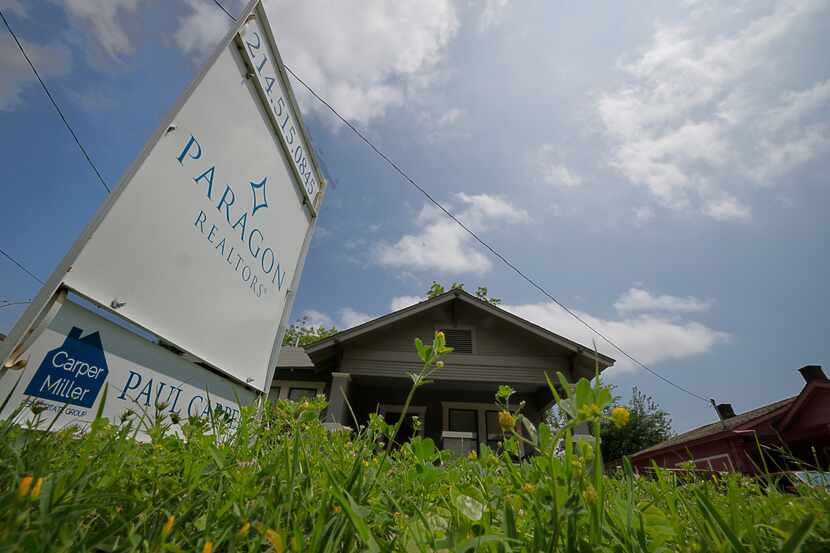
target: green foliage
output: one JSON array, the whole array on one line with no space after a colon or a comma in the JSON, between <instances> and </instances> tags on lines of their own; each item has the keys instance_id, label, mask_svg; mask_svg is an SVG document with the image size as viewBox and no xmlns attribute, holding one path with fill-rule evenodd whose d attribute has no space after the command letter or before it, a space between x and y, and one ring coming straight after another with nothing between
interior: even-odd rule
<instances>
[{"instance_id":1,"label":"green foliage","mask_svg":"<svg viewBox=\"0 0 830 553\"><path fill-rule=\"evenodd\" d=\"M626 408L630 416L628 423L621 426L615 425L611 417L607 416L603 421L600 428L602 440L601 446L604 460L611 462L618 461L627 456L666 440L672 435L670 416L651 397L641 393L637 387L633 387L632 396ZM546 414L546 422L554 429L558 429L568 422L568 415L557 405ZM605 414L609 416L612 408L623 406L615 396L613 401L603 409Z\"/></svg>"},{"instance_id":2,"label":"green foliage","mask_svg":"<svg viewBox=\"0 0 830 553\"><path fill-rule=\"evenodd\" d=\"M494 305L498 305L502 303L501 299L489 296L487 287L479 286L476 290L474 294L480 300L488 302ZM443 294L446 290L444 286L436 281L433 281L427 292L427 299L430 299L439 295ZM450 287L451 290L460 289L464 289L464 283L453 282Z\"/></svg>"},{"instance_id":3,"label":"green foliage","mask_svg":"<svg viewBox=\"0 0 830 553\"><path fill-rule=\"evenodd\" d=\"M632 390L632 396L627 406L630 413L630 420L625 426L619 427L613 424L611 420L605 419L601 427L602 445L602 450L604 458L609 461L618 460L627 455L631 455L641 450L657 444L671 437L671 418L651 397L642 392L635 386Z\"/></svg>"},{"instance_id":4,"label":"green foliage","mask_svg":"<svg viewBox=\"0 0 830 553\"><path fill-rule=\"evenodd\" d=\"M296 322L290 325L286 330L283 340L283 346L305 346L312 343L337 333L338 331L334 325L329 328L322 325L316 326L310 325L308 318L304 316Z\"/></svg>"},{"instance_id":5,"label":"green foliage","mask_svg":"<svg viewBox=\"0 0 830 553\"><path fill-rule=\"evenodd\" d=\"M598 379L570 384L558 374L559 388L549 384L565 417L560 428L532 425L510 400L515 391L504 385L496 394L505 447L498 454L483 444L480 455L457 459L427 438L416 437L396 449L391 447L401 421L391 426L378 416L354 432L328 432L320 422L324 398L296 403L280 400L260 410L244 406L237 427L217 414L207 419L172 419L159 405L150 420L128 415L116 424L99 417L85 433L69 427L53 433L35 431L23 421L0 421L0 551L79 551L180 552L217 551L340 552L379 551L578 552L827 551L830 544L830 496L826 491L807 487L788 495L734 473L712 481L658 469L652 478L636 477L627 461L615 476L604 476L599 432L612 402L611 392ZM422 368L412 376L411 396L442 368L442 356L449 351L440 332L430 345L415 341ZM590 442L574 440L573 428L586 423L595 432ZM142 443L133 439L141 423L150 440ZM519 446L535 454L520 461L516 455Z\"/></svg>"}]
</instances>

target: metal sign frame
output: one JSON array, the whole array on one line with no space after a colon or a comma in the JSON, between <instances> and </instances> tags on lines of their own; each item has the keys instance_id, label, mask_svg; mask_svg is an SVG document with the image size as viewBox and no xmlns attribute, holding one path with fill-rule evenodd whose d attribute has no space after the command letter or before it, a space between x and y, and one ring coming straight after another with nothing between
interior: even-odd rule
<instances>
[{"instance_id":1,"label":"metal sign frame","mask_svg":"<svg viewBox=\"0 0 830 553\"><path fill-rule=\"evenodd\" d=\"M297 172L279 129L274 129L282 146L281 155L286 155L293 170L294 182L305 199L304 206L308 211L311 220L305 236L291 284L286 294L285 305L272 348L266 375L267 388L262 391L202 359L214 372L265 395L269 393L281 346L316 222L317 210L323 198L326 186L310 137L302 121L301 112L294 96L261 0L251 0L236 24L230 29L185 91L180 97L123 175L78 238L13 327L6 339L0 343L0 374L4 373L18 361L18 357L48 324L56 300L68 291L77 292L65 284L64 280L84 247L96 231L160 139L170 130L175 118L222 54L235 43L239 47L238 38L250 18L259 18L269 44L276 57L275 65L285 85L287 101L298 122L300 136L308 147L308 156L319 183L319 189L315 198L309 198ZM115 316L164 340L189 354L194 355L166 337L159 335L151 329L118 313L112 306L83 294L79 294ZM262 102L261 83L256 79L256 85ZM249 65L248 58L244 54L240 57ZM267 102L263 107L269 112Z\"/></svg>"}]
</instances>

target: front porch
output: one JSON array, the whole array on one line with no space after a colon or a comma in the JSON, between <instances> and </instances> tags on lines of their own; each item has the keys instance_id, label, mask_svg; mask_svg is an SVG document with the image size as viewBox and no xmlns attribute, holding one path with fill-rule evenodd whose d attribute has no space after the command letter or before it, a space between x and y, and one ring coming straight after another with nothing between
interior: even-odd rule
<instances>
[{"instance_id":1,"label":"front porch","mask_svg":"<svg viewBox=\"0 0 830 553\"><path fill-rule=\"evenodd\" d=\"M485 443L495 450L504 436L498 422L499 406L494 402L498 384L486 382L443 380L438 379L417 390L408 410L407 418L401 428L396 441L403 443L416 434L432 439L439 448L451 450L460 455L479 450L479 445ZM376 413L392 425L398 421L412 383L409 378L380 378L333 373L329 396L330 406L325 420L353 428L368 423L370 414ZM520 402L524 401L522 412L534 425L538 424L553 401L552 395L546 386L507 383L518 392L510 400L511 410L518 409ZM419 419L419 425L413 424L413 416Z\"/></svg>"}]
</instances>

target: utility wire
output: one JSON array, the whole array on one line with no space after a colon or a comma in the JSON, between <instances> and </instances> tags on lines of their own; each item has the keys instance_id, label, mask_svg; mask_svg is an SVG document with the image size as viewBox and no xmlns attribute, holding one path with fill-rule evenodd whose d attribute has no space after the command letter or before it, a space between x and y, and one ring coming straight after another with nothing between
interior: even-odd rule
<instances>
[{"instance_id":1,"label":"utility wire","mask_svg":"<svg viewBox=\"0 0 830 553\"><path fill-rule=\"evenodd\" d=\"M411 177L395 162L369 140L365 135L343 116L327 101L287 66L283 64L284 69L289 73L313 96L324 105L342 122L401 176L419 191L433 204L464 230L480 244L533 287L575 319L632 362L659 379L679 390L697 399L709 403L708 399L680 385L665 377L634 357L560 301L498 251L492 247L439 202L426 190ZM237 21L224 7L219 0L213 0L232 20Z\"/></svg>"},{"instance_id":2,"label":"utility wire","mask_svg":"<svg viewBox=\"0 0 830 553\"><path fill-rule=\"evenodd\" d=\"M238 20L223 6L223 4L218 0L213 0L216 5L230 18L235 22Z\"/></svg>"},{"instance_id":3,"label":"utility wire","mask_svg":"<svg viewBox=\"0 0 830 553\"><path fill-rule=\"evenodd\" d=\"M0 309L6 308L11 306L20 305L30 304L32 300L27 300L25 301L21 301L11 302L5 303L0 305Z\"/></svg>"},{"instance_id":4,"label":"utility wire","mask_svg":"<svg viewBox=\"0 0 830 553\"><path fill-rule=\"evenodd\" d=\"M0 247L0 254L1 254L13 263L24 272L37 281L41 284L45 284L45 282L38 277L2 249Z\"/></svg>"},{"instance_id":5,"label":"utility wire","mask_svg":"<svg viewBox=\"0 0 830 553\"><path fill-rule=\"evenodd\" d=\"M71 126L40 75L35 66L27 54L23 46L9 24L1 9L0 16L8 31L16 43L21 53L28 63L47 96L79 148L97 177L108 193L111 191L109 187Z\"/></svg>"},{"instance_id":6,"label":"utility wire","mask_svg":"<svg viewBox=\"0 0 830 553\"><path fill-rule=\"evenodd\" d=\"M487 243L446 208L404 171L398 165L376 146L358 129L345 118L338 113L332 105L320 96L304 81L286 65L282 64L284 68L310 93L323 104L342 122L346 125L364 142L392 167L395 171L417 189L433 204L437 207L491 253L527 282L571 316L631 361L656 377L691 396L708 403L708 399L677 384L655 371L628 353L609 338L561 302L533 279L521 270L502 254Z\"/></svg>"}]
</instances>

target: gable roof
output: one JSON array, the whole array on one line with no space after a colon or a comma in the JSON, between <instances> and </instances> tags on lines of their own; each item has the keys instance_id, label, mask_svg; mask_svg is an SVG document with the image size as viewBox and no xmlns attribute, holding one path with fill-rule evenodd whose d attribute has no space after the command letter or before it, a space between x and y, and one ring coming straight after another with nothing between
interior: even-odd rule
<instances>
[{"instance_id":1,"label":"gable roof","mask_svg":"<svg viewBox=\"0 0 830 553\"><path fill-rule=\"evenodd\" d=\"M283 346L280 351L277 364L277 369L290 368L314 368L314 365L303 347L287 346Z\"/></svg>"},{"instance_id":2,"label":"gable roof","mask_svg":"<svg viewBox=\"0 0 830 553\"><path fill-rule=\"evenodd\" d=\"M719 421L693 429L635 453L631 458L635 459L661 450L668 449L700 440L706 441L717 438L721 434L730 434L735 430L747 429L752 427L756 427L763 422L773 419L774 427L778 431L783 431L789 425L810 396L817 390L830 390L830 380L817 380L807 383L798 394L735 416L723 421Z\"/></svg>"},{"instance_id":3,"label":"gable roof","mask_svg":"<svg viewBox=\"0 0 830 553\"><path fill-rule=\"evenodd\" d=\"M339 344L345 343L364 335L446 303L454 301L460 301L479 309L512 325L516 326L577 354L585 356L593 362L595 353L593 349L561 336L470 294L462 289L453 289L442 294L343 331L313 343L305 346L305 350L311 355L322 352ZM615 364L614 358L596 352L597 360L603 369Z\"/></svg>"},{"instance_id":4,"label":"gable roof","mask_svg":"<svg viewBox=\"0 0 830 553\"><path fill-rule=\"evenodd\" d=\"M722 421L717 421L685 432L636 453L630 458L634 459L664 449L669 449L684 444L725 433L729 433L756 420L781 410L782 411L791 405L795 400L797 396L793 396L743 413Z\"/></svg>"}]
</instances>

